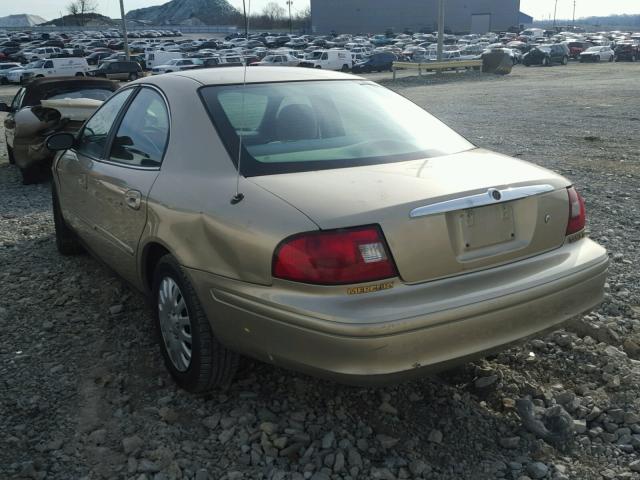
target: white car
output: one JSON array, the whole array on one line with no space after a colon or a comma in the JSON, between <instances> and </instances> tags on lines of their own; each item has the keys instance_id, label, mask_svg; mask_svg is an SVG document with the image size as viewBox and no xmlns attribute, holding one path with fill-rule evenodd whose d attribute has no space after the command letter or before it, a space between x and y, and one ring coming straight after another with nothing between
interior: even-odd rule
<instances>
[{"instance_id":1,"label":"white car","mask_svg":"<svg viewBox=\"0 0 640 480\"><path fill-rule=\"evenodd\" d=\"M62 53L62 49L58 47L41 47L30 51L28 53L25 53L26 58L32 61L41 60L50 58L55 55Z\"/></svg>"},{"instance_id":2,"label":"white car","mask_svg":"<svg viewBox=\"0 0 640 480\"><path fill-rule=\"evenodd\" d=\"M579 54L579 60L584 63L589 61L594 62L607 61L612 62L615 58L615 52L608 46L595 46L587 49Z\"/></svg>"},{"instance_id":3,"label":"white car","mask_svg":"<svg viewBox=\"0 0 640 480\"><path fill-rule=\"evenodd\" d=\"M27 64L25 67L9 71L7 75L7 80L11 83L15 83L20 84L35 78L65 76L85 76L89 68L85 58L80 58L67 57L63 58L55 58L44 60L40 60Z\"/></svg>"},{"instance_id":4,"label":"white car","mask_svg":"<svg viewBox=\"0 0 640 480\"><path fill-rule=\"evenodd\" d=\"M202 64L202 61L194 58L195 59L175 59L171 60L164 65L160 65L152 68L152 75L156 75L161 74L192 69Z\"/></svg>"},{"instance_id":5,"label":"white car","mask_svg":"<svg viewBox=\"0 0 640 480\"><path fill-rule=\"evenodd\" d=\"M253 66L298 66L301 60L289 54L284 54L282 55L268 55L263 58L260 62L256 62L251 64Z\"/></svg>"},{"instance_id":6,"label":"white car","mask_svg":"<svg viewBox=\"0 0 640 480\"><path fill-rule=\"evenodd\" d=\"M15 69L22 69L22 68L21 64L17 63L0 63L0 84L5 84L8 82L7 77L10 71L14 70Z\"/></svg>"}]
</instances>

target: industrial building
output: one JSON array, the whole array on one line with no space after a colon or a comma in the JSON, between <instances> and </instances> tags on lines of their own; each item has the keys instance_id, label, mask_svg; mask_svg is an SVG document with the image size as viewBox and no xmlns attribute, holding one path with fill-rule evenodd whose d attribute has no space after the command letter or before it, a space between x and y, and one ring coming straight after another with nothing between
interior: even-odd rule
<instances>
[{"instance_id":1,"label":"industrial building","mask_svg":"<svg viewBox=\"0 0 640 480\"><path fill-rule=\"evenodd\" d=\"M437 30L438 0L311 0L311 8L312 26L314 33L358 33L381 32L391 29L395 32L401 32L407 29L417 32L431 32ZM485 33L489 31L506 31L512 28L519 28L524 19L531 19L525 15L521 16L520 7L520 0L445 0L445 30L454 33Z\"/></svg>"}]
</instances>

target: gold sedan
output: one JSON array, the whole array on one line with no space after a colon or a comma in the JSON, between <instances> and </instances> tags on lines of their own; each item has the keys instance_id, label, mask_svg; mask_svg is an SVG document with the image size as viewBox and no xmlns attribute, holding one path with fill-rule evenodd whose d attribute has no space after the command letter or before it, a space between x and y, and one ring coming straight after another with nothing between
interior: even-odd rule
<instances>
[{"instance_id":1,"label":"gold sedan","mask_svg":"<svg viewBox=\"0 0 640 480\"><path fill-rule=\"evenodd\" d=\"M608 261L606 251L585 236L585 202L567 179L537 166L476 147L413 103L368 80L340 73L294 68L248 69L244 84L242 67L176 73L138 80L117 91L86 123L78 135L60 134L48 138L48 146L59 151L54 164L53 205L58 249L65 255L87 248L151 298L166 366L180 386L197 393L231 381L240 354L348 383L381 383L421 375L476 357L552 328L596 306L602 299Z\"/></svg>"}]
</instances>

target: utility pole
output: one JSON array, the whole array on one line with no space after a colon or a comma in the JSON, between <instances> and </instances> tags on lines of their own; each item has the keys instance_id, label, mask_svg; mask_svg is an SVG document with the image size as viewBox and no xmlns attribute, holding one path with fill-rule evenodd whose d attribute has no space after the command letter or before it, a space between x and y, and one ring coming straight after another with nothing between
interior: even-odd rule
<instances>
[{"instance_id":1,"label":"utility pole","mask_svg":"<svg viewBox=\"0 0 640 480\"><path fill-rule=\"evenodd\" d=\"M575 27L575 18L576 4L576 0L574 0L573 5L573 24Z\"/></svg>"},{"instance_id":2,"label":"utility pole","mask_svg":"<svg viewBox=\"0 0 640 480\"><path fill-rule=\"evenodd\" d=\"M438 21L438 32L437 55L437 60L442 61L443 54L444 36L444 21L445 15L444 0L439 0Z\"/></svg>"},{"instance_id":3,"label":"utility pole","mask_svg":"<svg viewBox=\"0 0 640 480\"><path fill-rule=\"evenodd\" d=\"M557 8L558 0L555 0L554 14L553 19L553 24L554 30L556 27L556 18Z\"/></svg>"},{"instance_id":4,"label":"utility pole","mask_svg":"<svg viewBox=\"0 0 640 480\"><path fill-rule=\"evenodd\" d=\"M293 2L292 0L287 0L286 3L288 5L289 17L289 25L290 35L292 32L292 16L291 9Z\"/></svg>"},{"instance_id":5,"label":"utility pole","mask_svg":"<svg viewBox=\"0 0 640 480\"><path fill-rule=\"evenodd\" d=\"M120 6L121 16L123 35L123 41L126 60L129 61L130 59L130 53L129 49L127 31L125 15L124 4L124 0L119 0Z\"/></svg>"}]
</instances>

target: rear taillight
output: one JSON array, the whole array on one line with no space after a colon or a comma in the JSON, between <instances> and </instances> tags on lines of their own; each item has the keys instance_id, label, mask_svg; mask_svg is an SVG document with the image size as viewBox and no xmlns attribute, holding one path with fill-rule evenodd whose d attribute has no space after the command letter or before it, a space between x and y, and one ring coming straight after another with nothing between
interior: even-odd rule
<instances>
[{"instance_id":1,"label":"rear taillight","mask_svg":"<svg viewBox=\"0 0 640 480\"><path fill-rule=\"evenodd\" d=\"M273 277L299 282L328 285L349 284L379 280L396 276L397 272L380 229L376 225L349 229L312 232L296 235L283 241L275 251L273 263Z\"/></svg>"},{"instance_id":2,"label":"rear taillight","mask_svg":"<svg viewBox=\"0 0 640 480\"><path fill-rule=\"evenodd\" d=\"M584 201L574 187L567 188L569 200L569 216L566 234L569 235L579 232L585 228L586 218L586 213Z\"/></svg>"}]
</instances>

